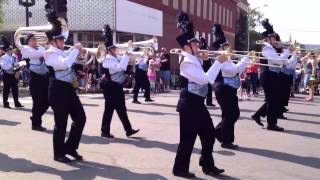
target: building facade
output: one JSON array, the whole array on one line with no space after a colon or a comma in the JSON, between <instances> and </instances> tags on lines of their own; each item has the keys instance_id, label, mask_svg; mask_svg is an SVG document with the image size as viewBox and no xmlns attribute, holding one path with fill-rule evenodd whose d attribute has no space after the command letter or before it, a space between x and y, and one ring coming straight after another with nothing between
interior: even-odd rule
<instances>
[{"instance_id":1,"label":"building facade","mask_svg":"<svg viewBox=\"0 0 320 180\"><path fill-rule=\"evenodd\" d=\"M154 36L157 36L159 40L159 46L169 49L178 47L175 39L179 32L176 26L176 13L181 10L189 14L194 24L197 37L204 37L210 46L214 40L211 32L212 24L217 23L222 25L229 43L234 46L239 8L245 8L249 5L241 0L89 0L67 0L68 13L67 13L70 32L69 43L81 42L87 47L97 47L103 40L101 36L101 30L104 24L109 24L114 30L114 37L115 43L123 43L129 40L138 41L150 39ZM12 37L16 29L25 25L25 11L24 7L18 5L18 1L8 0L3 4L3 24L1 28L2 32L6 33ZM47 24L44 10L45 0L36 0L36 5L29 9L32 14L30 21L30 26L43 25ZM178 62L173 60L172 67L173 71L178 68Z\"/></svg>"}]
</instances>

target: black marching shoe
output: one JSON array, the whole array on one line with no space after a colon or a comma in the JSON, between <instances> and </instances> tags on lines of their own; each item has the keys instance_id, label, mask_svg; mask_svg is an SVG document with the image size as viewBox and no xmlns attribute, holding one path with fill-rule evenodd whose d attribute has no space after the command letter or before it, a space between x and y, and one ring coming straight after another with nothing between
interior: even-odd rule
<instances>
[{"instance_id":1,"label":"black marching shoe","mask_svg":"<svg viewBox=\"0 0 320 180\"><path fill-rule=\"evenodd\" d=\"M153 102L155 101L150 98L147 99L145 99L145 102Z\"/></svg>"},{"instance_id":2,"label":"black marching shoe","mask_svg":"<svg viewBox=\"0 0 320 180\"><path fill-rule=\"evenodd\" d=\"M32 126L32 130L36 131L40 131L41 132L46 131L46 128L45 128L41 126Z\"/></svg>"},{"instance_id":3,"label":"black marching shoe","mask_svg":"<svg viewBox=\"0 0 320 180\"><path fill-rule=\"evenodd\" d=\"M18 103L15 103L15 107L17 108L21 108L24 107L20 102L16 102Z\"/></svg>"},{"instance_id":4,"label":"black marching shoe","mask_svg":"<svg viewBox=\"0 0 320 180\"><path fill-rule=\"evenodd\" d=\"M142 103L137 100L133 100L132 103L136 104L140 104Z\"/></svg>"},{"instance_id":5,"label":"black marching shoe","mask_svg":"<svg viewBox=\"0 0 320 180\"><path fill-rule=\"evenodd\" d=\"M114 138L114 135L113 135L109 133L101 133L101 137L110 138L110 139Z\"/></svg>"},{"instance_id":6,"label":"black marching shoe","mask_svg":"<svg viewBox=\"0 0 320 180\"><path fill-rule=\"evenodd\" d=\"M126 136L129 137L139 132L141 130L139 129L136 130L132 129L131 131L126 133Z\"/></svg>"},{"instance_id":7,"label":"black marching shoe","mask_svg":"<svg viewBox=\"0 0 320 180\"><path fill-rule=\"evenodd\" d=\"M10 103L4 103L3 107L9 109L11 109L10 105L8 104Z\"/></svg>"},{"instance_id":8,"label":"black marching shoe","mask_svg":"<svg viewBox=\"0 0 320 180\"><path fill-rule=\"evenodd\" d=\"M260 126L264 126L264 125L261 121L260 117L256 115L252 115L251 117L254 121L255 120L256 123Z\"/></svg>"},{"instance_id":9,"label":"black marching shoe","mask_svg":"<svg viewBox=\"0 0 320 180\"><path fill-rule=\"evenodd\" d=\"M215 166L214 166L210 168L204 168L203 166L202 170L206 175L213 176L221 174L225 172L225 171L224 169L220 169Z\"/></svg>"},{"instance_id":10,"label":"black marching shoe","mask_svg":"<svg viewBox=\"0 0 320 180\"><path fill-rule=\"evenodd\" d=\"M177 171L173 170L173 175L178 177L189 178L195 178L196 177L194 173L190 173L189 171Z\"/></svg>"},{"instance_id":11,"label":"black marching shoe","mask_svg":"<svg viewBox=\"0 0 320 180\"><path fill-rule=\"evenodd\" d=\"M66 155L70 155L71 156L77 160L79 161L83 160L83 156L82 156L79 154L78 153L76 150L69 150L71 151L67 151L66 154Z\"/></svg>"},{"instance_id":12,"label":"black marching shoe","mask_svg":"<svg viewBox=\"0 0 320 180\"><path fill-rule=\"evenodd\" d=\"M54 161L55 161L63 163L71 163L72 162L68 157L64 156L56 156L54 157Z\"/></svg>"},{"instance_id":13,"label":"black marching shoe","mask_svg":"<svg viewBox=\"0 0 320 180\"><path fill-rule=\"evenodd\" d=\"M207 106L211 107L215 107L216 105L212 103L207 103Z\"/></svg>"},{"instance_id":14,"label":"black marching shoe","mask_svg":"<svg viewBox=\"0 0 320 180\"><path fill-rule=\"evenodd\" d=\"M222 143L221 146L223 148L229 149L233 149L234 150L239 148L239 146L232 143Z\"/></svg>"},{"instance_id":15,"label":"black marching shoe","mask_svg":"<svg viewBox=\"0 0 320 180\"><path fill-rule=\"evenodd\" d=\"M273 126L268 126L267 129L269 130L276 131L280 131L278 132L284 131L284 128L280 127L276 125L271 125Z\"/></svg>"}]
</instances>

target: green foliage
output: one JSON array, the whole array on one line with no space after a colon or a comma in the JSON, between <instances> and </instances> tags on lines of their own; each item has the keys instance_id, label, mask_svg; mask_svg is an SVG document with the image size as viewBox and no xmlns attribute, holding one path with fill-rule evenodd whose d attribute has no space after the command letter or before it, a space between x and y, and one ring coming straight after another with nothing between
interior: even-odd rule
<instances>
[{"instance_id":1,"label":"green foliage","mask_svg":"<svg viewBox=\"0 0 320 180\"><path fill-rule=\"evenodd\" d=\"M263 13L256 9L256 10L254 9L252 10L250 10L249 13L250 26L250 30L254 30L260 23L261 19L263 19L264 16Z\"/></svg>"},{"instance_id":2,"label":"green foliage","mask_svg":"<svg viewBox=\"0 0 320 180\"><path fill-rule=\"evenodd\" d=\"M3 22L3 10L2 12L3 8L3 5L5 1L6 0L0 0L0 26Z\"/></svg>"},{"instance_id":3,"label":"green foliage","mask_svg":"<svg viewBox=\"0 0 320 180\"><path fill-rule=\"evenodd\" d=\"M235 49L238 50L242 51L247 50L247 35L248 23L247 14L244 12L240 12L240 16L238 22L235 38Z\"/></svg>"}]
</instances>

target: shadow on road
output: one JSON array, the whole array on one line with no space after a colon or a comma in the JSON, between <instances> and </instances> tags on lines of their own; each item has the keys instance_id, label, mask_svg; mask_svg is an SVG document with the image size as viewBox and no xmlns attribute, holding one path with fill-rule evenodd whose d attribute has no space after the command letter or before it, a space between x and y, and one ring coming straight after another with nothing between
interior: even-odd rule
<instances>
[{"instance_id":1,"label":"shadow on road","mask_svg":"<svg viewBox=\"0 0 320 180\"><path fill-rule=\"evenodd\" d=\"M175 113L166 113L162 112L150 111L141 110L133 109L127 109L128 112L137 113L139 113L151 115L161 116L166 115L173 115L175 116L179 114Z\"/></svg>"},{"instance_id":2,"label":"shadow on road","mask_svg":"<svg viewBox=\"0 0 320 180\"><path fill-rule=\"evenodd\" d=\"M295 135L309 138L320 139L320 134L315 133L311 132L300 131L294 130L285 130L284 133L291 134L291 135Z\"/></svg>"},{"instance_id":3,"label":"shadow on road","mask_svg":"<svg viewBox=\"0 0 320 180\"><path fill-rule=\"evenodd\" d=\"M0 119L0 125L11 126L17 126L17 125L22 123L18 122L17 122L5 120Z\"/></svg>"},{"instance_id":4,"label":"shadow on road","mask_svg":"<svg viewBox=\"0 0 320 180\"><path fill-rule=\"evenodd\" d=\"M133 172L129 170L124 168L98 163L87 161L70 163L69 165L78 169L67 171L60 170L47 166L34 163L32 161L21 158L12 158L5 154L0 153L0 172L12 172L27 173L40 172L46 174L55 175L60 177L64 180L77 179L88 180L92 180L99 177L110 179L127 179L140 180L158 179L163 180L167 178L157 174L144 174Z\"/></svg>"},{"instance_id":5,"label":"shadow on road","mask_svg":"<svg viewBox=\"0 0 320 180\"><path fill-rule=\"evenodd\" d=\"M253 154L269 158L279 160L285 161L301 165L313 168L319 169L320 167L320 158L312 157L305 157L291 154L282 152L273 151L273 150L262 149L243 147L238 147L240 148L236 151L243 152Z\"/></svg>"}]
</instances>

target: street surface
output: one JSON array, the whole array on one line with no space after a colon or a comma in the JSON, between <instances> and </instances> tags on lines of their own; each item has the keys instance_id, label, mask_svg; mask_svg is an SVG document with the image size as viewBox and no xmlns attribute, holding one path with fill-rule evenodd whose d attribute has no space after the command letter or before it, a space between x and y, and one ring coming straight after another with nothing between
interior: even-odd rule
<instances>
[{"instance_id":1,"label":"street surface","mask_svg":"<svg viewBox=\"0 0 320 180\"><path fill-rule=\"evenodd\" d=\"M31 130L30 112L33 100L27 96L20 99L25 108L21 109L4 109L0 105L0 180L52 180L61 179L65 180L118 179L140 180L167 179L180 179L173 176L171 172L179 138L179 124L178 113L174 110L178 99L178 91L171 91L171 93L155 95L155 102L141 105L132 104L131 95L127 95L127 105L129 117L134 128L142 129L134 138L127 138L116 113L112 122L111 133L117 137L111 141L100 137L100 128L104 105L104 100L101 94L81 95L81 100L84 106L87 117L86 125L78 152L84 156L85 161L68 164L64 164L53 161L52 136L53 124L53 114L51 108L43 118L43 126L50 129L44 133ZM280 120L279 125L285 128L285 132L272 132L258 127L250 117L253 113L263 102L262 97L240 102L241 116L236 125L236 142L240 147L239 151L221 149L219 141L215 143L213 155L217 166L226 170L225 174L216 179L275 180L320 180L320 99L318 95L315 102L305 102L302 95L298 95L292 99L289 106L290 111L286 115L289 120ZM213 179L203 174L198 164L201 147L199 139L197 139L190 165L190 171L196 173L197 179ZM219 108L209 108L215 125L219 123L221 112ZM14 106L11 98L10 105ZM70 129L70 120L68 130Z\"/></svg>"}]
</instances>

